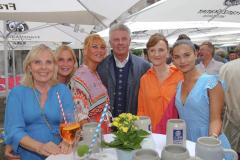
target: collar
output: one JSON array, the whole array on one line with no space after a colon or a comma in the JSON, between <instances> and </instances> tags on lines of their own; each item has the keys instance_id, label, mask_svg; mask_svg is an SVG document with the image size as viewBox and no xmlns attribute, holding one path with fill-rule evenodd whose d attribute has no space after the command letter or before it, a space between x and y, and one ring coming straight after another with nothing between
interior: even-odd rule
<instances>
[{"instance_id":1,"label":"collar","mask_svg":"<svg viewBox=\"0 0 240 160\"><path fill-rule=\"evenodd\" d=\"M115 63L116 61L116 65L119 69L120 68L126 67L125 66L129 59L129 52L127 57L123 62L119 61L115 55L113 55L114 57Z\"/></svg>"},{"instance_id":2,"label":"collar","mask_svg":"<svg viewBox=\"0 0 240 160\"><path fill-rule=\"evenodd\" d=\"M205 67L205 65L204 65L202 60L200 64L205 68L210 65L211 63L215 63L216 62L214 58L212 58L209 62L207 66Z\"/></svg>"}]
</instances>

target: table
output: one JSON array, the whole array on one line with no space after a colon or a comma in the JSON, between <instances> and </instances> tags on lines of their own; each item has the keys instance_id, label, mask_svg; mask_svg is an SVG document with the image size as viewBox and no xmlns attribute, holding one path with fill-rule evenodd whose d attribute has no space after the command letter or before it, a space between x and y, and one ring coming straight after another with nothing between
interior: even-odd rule
<instances>
[{"instance_id":1,"label":"table","mask_svg":"<svg viewBox=\"0 0 240 160\"><path fill-rule=\"evenodd\" d=\"M154 148L159 154L161 157L161 152L164 147L166 144L166 135L158 134L156 134L152 133L150 139L151 137L154 143ZM107 154L108 156L105 158L101 158L101 160L117 160L116 148L108 148L106 150L105 148L103 152ZM72 160L73 158L73 153L72 153L65 155L61 154L57 155L53 155L49 156L46 160ZM190 141L187 141L186 144L186 146L190 154L190 156L195 156L195 143ZM104 139L107 141L109 141L113 140L113 135L111 134L106 134L108 135L104 135ZM149 148L149 146L141 146L144 148Z\"/></svg>"}]
</instances>

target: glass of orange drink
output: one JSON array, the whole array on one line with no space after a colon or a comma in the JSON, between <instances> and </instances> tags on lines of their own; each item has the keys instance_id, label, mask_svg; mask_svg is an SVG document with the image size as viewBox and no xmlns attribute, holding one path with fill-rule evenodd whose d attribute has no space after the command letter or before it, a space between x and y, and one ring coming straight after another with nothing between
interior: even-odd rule
<instances>
[{"instance_id":1,"label":"glass of orange drink","mask_svg":"<svg viewBox=\"0 0 240 160\"><path fill-rule=\"evenodd\" d=\"M68 143L69 144L73 144L75 140L75 136L76 132L80 130L80 123L77 121L75 119L74 113L65 113L65 114L61 116L61 121L59 129L60 129L60 134L64 141Z\"/></svg>"}]
</instances>

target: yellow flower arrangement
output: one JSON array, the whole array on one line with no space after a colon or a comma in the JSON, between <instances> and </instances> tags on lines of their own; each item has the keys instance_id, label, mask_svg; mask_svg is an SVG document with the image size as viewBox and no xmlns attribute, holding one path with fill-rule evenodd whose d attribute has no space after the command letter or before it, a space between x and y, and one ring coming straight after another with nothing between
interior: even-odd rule
<instances>
[{"instance_id":1,"label":"yellow flower arrangement","mask_svg":"<svg viewBox=\"0 0 240 160\"><path fill-rule=\"evenodd\" d=\"M140 145L143 139L147 137L149 134L148 132L141 129L139 129L135 126L134 121L138 120L140 118L137 116L133 115L130 113L122 113L117 117L113 119L112 126L116 128L116 131L112 133L115 135L115 136L113 141L109 143L105 142L102 143L106 146L107 146L124 150L132 150L141 148L141 145Z\"/></svg>"}]
</instances>

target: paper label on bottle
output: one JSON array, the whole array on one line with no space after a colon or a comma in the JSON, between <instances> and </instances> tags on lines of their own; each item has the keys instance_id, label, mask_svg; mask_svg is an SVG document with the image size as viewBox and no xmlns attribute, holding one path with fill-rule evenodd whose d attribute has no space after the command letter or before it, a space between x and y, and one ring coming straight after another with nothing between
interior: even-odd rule
<instances>
[{"instance_id":1,"label":"paper label on bottle","mask_svg":"<svg viewBox=\"0 0 240 160\"><path fill-rule=\"evenodd\" d=\"M173 132L173 144L183 144L183 130L181 129L174 129Z\"/></svg>"}]
</instances>

